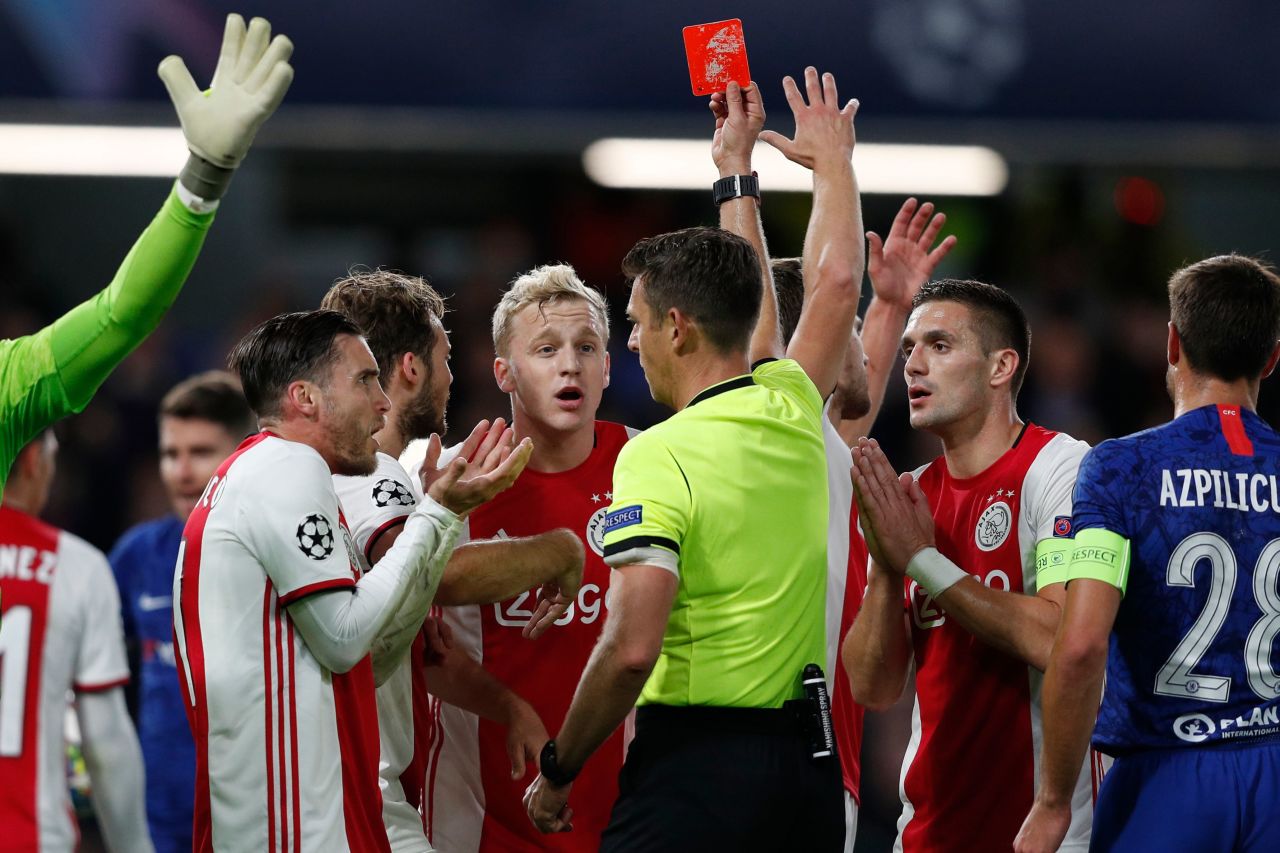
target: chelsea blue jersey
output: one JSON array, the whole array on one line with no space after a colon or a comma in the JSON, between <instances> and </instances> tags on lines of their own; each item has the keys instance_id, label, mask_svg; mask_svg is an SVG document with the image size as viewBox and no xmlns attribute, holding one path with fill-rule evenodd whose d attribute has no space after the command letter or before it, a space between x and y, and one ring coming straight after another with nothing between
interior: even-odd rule
<instances>
[{"instance_id":1,"label":"chelsea blue jersey","mask_svg":"<svg viewBox=\"0 0 1280 853\"><path fill-rule=\"evenodd\" d=\"M1280 657L1275 647L1280 637L1280 435L1252 411L1226 406L1207 406L1189 412L1163 426L1098 445L1082 462L1073 507L1075 533L1092 528L1103 528L1130 540L1130 576L1110 640L1104 696L1094 735L1094 747L1113 756L1138 750L1270 742L1280 737Z\"/></svg>"},{"instance_id":2,"label":"chelsea blue jersey","mask_svg":"<svg viewBox=\"0 0 1280 853\"><path fill-rule=\"evenodd\" d=\"M126 637L140 648L140 666L135 678L138 686L138 733L146 771L146 809L153 836L191 832L194 797L195 753L174 655L172 591L175 567L184 526L183 521L173 515L134 526L121 537L108 556L120 593Z\"/></svg>"}]
</instances>

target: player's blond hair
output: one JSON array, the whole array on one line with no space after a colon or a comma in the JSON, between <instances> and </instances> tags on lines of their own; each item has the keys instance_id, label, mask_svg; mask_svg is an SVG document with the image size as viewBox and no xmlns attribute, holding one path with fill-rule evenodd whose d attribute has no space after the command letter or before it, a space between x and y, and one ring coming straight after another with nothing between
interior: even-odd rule
<instances>
[{"instance_id":1,"label":"player's blond hair","mask_svg":"<svg viewBox=\"0 0 1280 853\"><path fill-rule=\"evenodd\" d=\"M569 299L580 299L586 301L594 317L600 324L604 340L607 344L609 330L608 307L603 295L597 290L584 284L571 265L565 264L542 265L517 277L503 295L494 311L492 322L492 331L495 350L499 356L507 356L514 317L528 305L537 305L541 311L546 305Z\"/></svg>"}]
</instances>

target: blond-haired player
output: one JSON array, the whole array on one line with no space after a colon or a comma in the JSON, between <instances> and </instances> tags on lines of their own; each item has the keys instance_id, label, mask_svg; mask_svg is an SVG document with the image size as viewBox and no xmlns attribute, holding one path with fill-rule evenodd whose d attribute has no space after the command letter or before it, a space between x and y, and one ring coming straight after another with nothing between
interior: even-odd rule
<instances>
[{"instance_id":1,"label":"blond-haired player","mask_svg":"<svg viewBox=\"0 0 1280 853\"><path fill-rule=\"evenodd\" d=\"M533 590L494 605L448 609L445 614L456 642L536 709L544 724L553 731L561 726L578 678L605 621L610 571L602 560L603 517L612 497L612 472L616 456L633 432L620 425L595 419L609 377L608 310L603 294L584 284L570 265L541 266L515 279L496 307L493 318L494 372L499 388L510 396L515 439L533 438L534 451L528 467L501 500L470 516L468 535L473 539L532 535L564 526L582 538L586 553L583 582L576 600L554 628L532 644L519 633L532 612L536 596ZM617 775L623 760L623 731L617 730L583 770L573 833L550 837L539 834L526 817L520 800L528 779L512 778L502 730L494 724L447 705L442 707L428 774L427 817L435 846L453 853L531 848L584 851L597 849L617 791Z\"/></svg>"}]
</instances>

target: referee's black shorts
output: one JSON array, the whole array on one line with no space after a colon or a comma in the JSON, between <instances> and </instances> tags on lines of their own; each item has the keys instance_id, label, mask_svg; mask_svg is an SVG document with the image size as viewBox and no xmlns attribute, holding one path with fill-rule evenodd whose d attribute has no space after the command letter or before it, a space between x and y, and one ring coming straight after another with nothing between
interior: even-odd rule
<instances>
[{"instance_id":1,"label":"referee's black shorts","mask_svg":"<svg viewBox=\"0 0 1280 853\"><path fill-rule=\"evenodd\" d=\"M619 794L599 850L614 853L625 851L781 851L843 851L845 836L844 796L837 756L813 760L807 735L789 712L781 710L651 706L637 708L636 733L619 778Z\"/></svg>"}]
</instances>

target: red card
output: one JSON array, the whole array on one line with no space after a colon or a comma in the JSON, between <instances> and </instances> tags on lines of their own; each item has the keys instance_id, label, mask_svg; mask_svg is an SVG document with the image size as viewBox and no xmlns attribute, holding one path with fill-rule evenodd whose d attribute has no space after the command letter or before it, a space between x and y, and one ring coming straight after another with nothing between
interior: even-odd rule
<instances>
[{"instance_id":1,"label":"red card","mask_svg":"<svg viewBox=\"0 0 1280 853\"><path fill-rule=\"evenodd\" d=\"M693 93L701 96L726 91L728 82L735 81L745 88L751 80L747 59L741 19L730 19L722 21L685 27L683 33Z\"/></svg>"}]
</instances>

